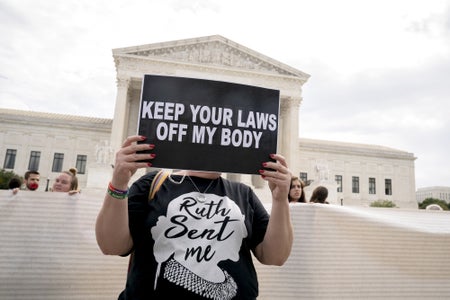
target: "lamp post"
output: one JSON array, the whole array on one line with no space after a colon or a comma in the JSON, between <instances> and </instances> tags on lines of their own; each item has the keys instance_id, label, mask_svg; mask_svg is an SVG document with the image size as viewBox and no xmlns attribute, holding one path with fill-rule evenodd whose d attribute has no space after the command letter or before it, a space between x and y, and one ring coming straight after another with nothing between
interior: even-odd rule
<instances>
[{"instance_id":1,"label":"lamp post","mask_svg":"<svg viewBox=\"0 0 450 300\"><path fill-rule=\"evenodd\" d=\"M47 180L46 185L45 191L48 192L49 188L49 183L50 179L49 178L45 179Z\"/></svg>"}]
</instances>

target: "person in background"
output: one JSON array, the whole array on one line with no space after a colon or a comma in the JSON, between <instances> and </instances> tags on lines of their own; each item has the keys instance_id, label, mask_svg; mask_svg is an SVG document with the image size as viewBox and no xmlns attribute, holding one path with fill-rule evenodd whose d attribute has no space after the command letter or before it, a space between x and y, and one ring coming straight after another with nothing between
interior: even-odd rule
<instances>
[{"instance_id":1,"label":"person in background","mask_svg":"<svg viewBox=\"0 0 450 300\"><path fill-rule=\"evenodd\" d=\"M70 195L75 194L79 192L78 186L77 169L75 168L71 168L67 171L65 171L59 174L54 183L52 189L53 192L66 192L70 194Z\"/></svg>"},{"instance_id":2,"label":"person in background","mask_svg":"<svg viewBox=\"0 0 450 300\"><path fill-rule=\"evenodd\" d=\"M263 264L280 266L284 264L291 252L293 241L293 233L288 198L291 173L283 156L273 153L262 163L259 171L262 179L268 182L272 197L272 203L270 215L250 186L221 177L221 173L186 170L181 170L168 174L167 180L160 181L156 171L149 172L136 181L128 188L132 176L138 169L150 167L151 163L139 161L155 158L155 154L136 153L145 150L154 149L155 145L147 143L135 144L146 139L142 136L132 136L127 138L117 153L113 175L108 187L102 207L97 217L95 230L98 246L104 254L125 256L132 253L125 290L120 294L119 299L238 299L255 300L258 294L258 280L251 253ZM150 186L156 181L160 187L154 197L149 201Z\"/></svg>"},{"instance_id":3,"label":"person in background","mask_svg":"<svg viewBox=\"0 0 450 300\"><path fill-rule=\"evenodd\" d=\"M328 190L326 187L322 186L319 186L314 189L309 202L312 203L320 203L329 204L326 200L328 196Z\"/></svg>"},{"instance_id":4,"label":"person in background","mask_svg":"<svg viewBox=\"0 0 450 300\"><path fill-rule=\"evenodd\" d=\"M12 177L8 183L8 189L12 191L13 194L17 194L17 193L22 185L22 181L20 177L15 176L13 177Z\"/></svg>"},{"instance_id":5,"label":"person in background","mask_svg":"<svg viewBox=\"0 0 450 300\"><path fill-rule=\"evenodd\" d=\"M294 175L291 179L290 190L288 197L289 202L292 203L304 203L306 202L305 198L304 189L305 184L302 180L295 176Z\"/></svg>"},{"instance_id":6,"label":"person in background","mask_svg":"<svg viewBox=\"0 0 450 300\"><path fill-rule=\"evenodd\" d=\"M38 171L32 170L30 170L26 172L24 176L24 185L22 185L21 189L24 190L34 191L38 189L39 185L40 178L40 174Z\"/></svg>"}]
</instances>

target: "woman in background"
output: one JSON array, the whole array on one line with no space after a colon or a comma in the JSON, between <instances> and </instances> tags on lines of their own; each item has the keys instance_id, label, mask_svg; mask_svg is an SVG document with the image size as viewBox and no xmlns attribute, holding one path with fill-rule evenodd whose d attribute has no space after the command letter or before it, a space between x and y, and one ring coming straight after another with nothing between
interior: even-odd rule
<instances>
[{"instance_id":1,"label":"woman in background","mask_svg":"<svg viewBox=\"0 0 450 300\"><path fill-rule=\"evenodd\" d=\"M77 173L77 169L75 168L70 168L69 171L65 171L59 174L54 183L52 189L53 192L68 192L70 196L71 195L80 192L78 188L78 179L76 175Z\"/></svg>"},{"instance_id":2,"label":"woman in background","mask_svg":"<svg viewBox=\"0 0 450 300\"><path fill-rule=\"evenodd\" d=\"M304 188L305 184L302 180L295 176L294 175L291 179L290 189L288 197L289 202L294 203L304 203L306 202L304 192Z\"/></svg>"},{"instance_id":3,"label":"woman in background","mask_svg":"<svg viewBox=\"0 0 450 300\"><path fill-rule=\"evenodd\" d=\"M317 186L319 187L315 188L312 194L309 202L312 203L320 203L329 204L326 200L328 196L328 190L326 187L322 186Z\"/></svg>"}]
</instances>

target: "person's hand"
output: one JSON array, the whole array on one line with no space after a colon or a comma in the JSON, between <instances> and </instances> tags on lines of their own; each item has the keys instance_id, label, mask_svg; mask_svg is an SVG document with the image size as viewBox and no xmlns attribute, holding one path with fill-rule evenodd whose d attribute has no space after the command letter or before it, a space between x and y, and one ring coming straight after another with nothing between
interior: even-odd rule
<instances>
[{"instance_id":1,"label":"person's hand","mask_svg":"<svg viewBox=\"0 0 450 300\"><path fill-rule=\"evenodd\" d=\"M269 187L272 193L273 199L277 201L287 201L290 188L291 178L292 175L290 170L288 169L286 161L284 157L278 154L270 154L271 158L275 160L275 162L271 161L265 162L263 164L264 170L259 171L261 175L264 180L268 181Z\"/></svg>"},{"instance_id":2,"label":"person's hand","mask_svg":"<svg viewBox=\"0 0 450 300\"><path fill-rule=\"evenodd\" d=\"M71 190L67 193L70 195L74 195L80 192L80 190Z\"/></svg>"},{"instance_id":3,"label":"person's hand","mask_svg":"<svg viewBox=\"0 0 450 300\"><path fill-rule=\"evenodd\" d=\"M146 137L138 135L133 136L129 136L124 142L120 150L116 154L115 162L114 167L113 176L111 183L114 187L118 189L125 190L128 188L128 183L131 178L139 168L143 168L150 167L152 163L144 162L138 162L144 160L153 159L155 156L155 154L141 153L139 154L136 152L152 149L155 147L153 144L137 144L136 141L142 141L146 139Z\"/></svg>"}]
</instances>

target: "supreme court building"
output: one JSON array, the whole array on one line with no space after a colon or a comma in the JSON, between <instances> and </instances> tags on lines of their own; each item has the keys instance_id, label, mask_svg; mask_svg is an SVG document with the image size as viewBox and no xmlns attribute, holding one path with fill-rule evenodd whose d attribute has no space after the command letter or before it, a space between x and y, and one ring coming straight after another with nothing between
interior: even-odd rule
<instances>
[{"instance_id":1,"label":"supreme court building","mask_svg":"<svg viewBox=\"0 0 450 300\"><path fill-rule=\"evenodd\" d=\"M302 88L309 75L221 36L204 37L114 49L113 54L116 68L117 88L114 119L105 119L0 109L1 124L0 139L0 167L22 175L29 169L38 169L41 174L41 190L46 187L45 180L51 183L58 173L71 167L78 167L81 189L105 188L111 176L115 153L127 136L136 134L143 75L148 74L186 77L222 81L280 90L280 106L278 152L285 156L293 173L310 184L306 190L308 198L314 186L324 185L329 188L329 202L333 204L367 206L375 200L392 200L398 207L416 208L414 157L412 153L376 145L367 145L306 139L299 138L299 111L302 101ZM241 181L252 186L264 202L270 202L270 194L264 181L254 175L224 174L228 178ZM143 170L134 177L142 176Z\"/></svg>"}]
</instances>

